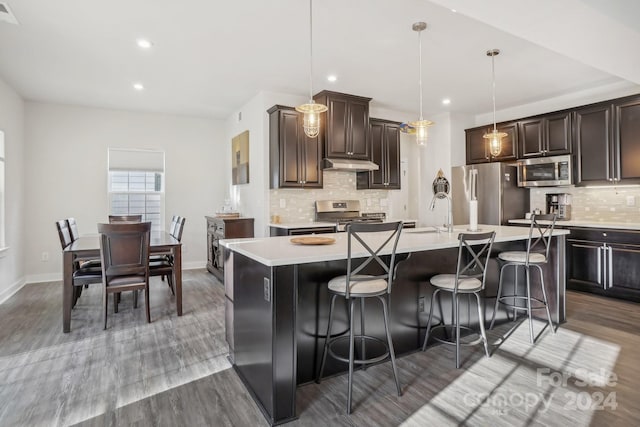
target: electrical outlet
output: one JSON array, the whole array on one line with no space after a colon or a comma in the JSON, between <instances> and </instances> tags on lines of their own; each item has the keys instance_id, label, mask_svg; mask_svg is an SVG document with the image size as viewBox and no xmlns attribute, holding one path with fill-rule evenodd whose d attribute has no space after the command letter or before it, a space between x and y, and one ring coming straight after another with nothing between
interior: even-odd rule
<instances>
[{"instance_id":1,"label":"electrical outlet","mask_svg":"<svg viewBox=\"0 0 640 427\"><path fill-rule=\"evenodd\" d=\"M419 297L418 300L418 312L424 312L425 310L425 297Z\"/></svg>"},{"instance_id":2,"label":"electrical outlet","mask_svg":"<svg viewBox=\"0 0 640 427\"><path fill-rule=\"evenodd\" d=\"M270 279L264 277L263 283L264 299L265 301L270 302L271 298Z\"/></svg>"},{"instance_id":3,"label":"electrical outlet","mask_svg":"<svg viewBox=\"0 0 640 427\"><path fill-rule=\"evenodd\" d=\"M47 251L43 251L41 255L41 261L44 262L48 262L49 260L49 253Z\"/></svg>"},{"instance_id":4,"label":"electrical outlet","mask_svg":"<svg viewBox=\"0 0 640 427\"><path fill-rule=\"evenodd\" d=\"M188 252L188 246L186 244L182 244L181 249L181 251L183 254Z\"/></svg>"},{"instance_id":5,"label":"electrical outlet","mask_svg":"<svg viewBox=\"0 0 640 427\"><path fill-rule=\"evenodd\" d=\"M279 204L280 208L286 208L286 199L281 198L280 200L279 198Z\"/></svg>"},{"instance_id":6,"label":"electrical outlet","mask_svg":"<svg viewBox=\"0 0 640 427\"><path fill-rule=\"evenodd\" d=\"M627 196L626 199L626 205L630 207L632 207L636 205L635 198L635 196Z\"/></svg>"}]
</instances>

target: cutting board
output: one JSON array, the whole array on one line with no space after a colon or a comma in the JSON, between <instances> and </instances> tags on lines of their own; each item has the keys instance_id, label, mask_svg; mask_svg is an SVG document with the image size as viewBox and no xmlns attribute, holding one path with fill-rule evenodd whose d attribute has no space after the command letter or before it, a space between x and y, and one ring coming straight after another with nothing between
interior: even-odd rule
<instances>
[{"instance_id":1,"label":"cutting board","mask_svg":"<svg viewBox=\"0 0 640 427\"><path fill-rule=\"evenodd\" d=\"M331 244L335 243L335 239L327 237L309 236L299 237L291 238L290 241L291 243L303 245L324 245Z\"/></svg>"}]
</instances>

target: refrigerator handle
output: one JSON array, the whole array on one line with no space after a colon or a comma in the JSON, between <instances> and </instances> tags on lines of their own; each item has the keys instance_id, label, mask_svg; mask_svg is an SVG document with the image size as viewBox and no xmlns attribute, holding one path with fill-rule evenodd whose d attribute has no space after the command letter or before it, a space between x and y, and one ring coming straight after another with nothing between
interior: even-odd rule
<instances>
[{"instance_id":1,"label":"refrigerator handle","mask_svg":"<svg viewBox=\"0 0 640 427\"><path fill-rule=\"evenodd\" d=\"M476 169L471 169L470 172L470 200L477 200L477 188L478 170Z\"/></svg>"}]
</instances>

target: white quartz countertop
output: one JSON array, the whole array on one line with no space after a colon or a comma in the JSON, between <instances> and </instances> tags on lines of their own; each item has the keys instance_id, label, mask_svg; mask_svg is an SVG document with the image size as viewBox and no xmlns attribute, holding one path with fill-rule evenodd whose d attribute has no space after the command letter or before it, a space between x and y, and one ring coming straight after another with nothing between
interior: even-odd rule
<instances>
[{"instance_id":1,"label":"white quartz countertop","mask_svg":"<svg viewBox=\"0 0 640 427\"><path fill-rule=\"evenodd\" d=\"M255 260L267 266L277 266L346 259L347 255L347 233L322 234L323 237L330 237L336 239L335 243L327 245L301 245L290 243L292 236L265 237L261 238L227 239L219 241L226 248ZM407 253L457 247L459 243L457 239L458 234L467 230L465 225L455 226L453 233L441 232L435 232L434 227L419 228L403 230L397 248L397 253ZM509 226L479 225L479 232L496 231L495 243L528 239L529 229L524 227ZM354 242L352 257L363 257L368 255L364 248ZM554 230L554 235L562 235L569 234L569 230ZM388 254L392 249L389 244L388 250L383 250L381 254ZM379 239L385 239L381 236L375 237ZM371 245L375 246L374 240Z\"/></svg>"},{"instance_id":2,"label":"white quartz countertop","mask_svg":"<svg viewBox=\"0 0 640 427\"><path fill-rule=\"evenodd\" d=\"M556 226L569 227L601 228L611 229L632 230L640 230L640 222L636 223L618 222L596 222L592 221L570 220L556 220ZM509 220L509 223L516 224L530 224L532 220L526 219L516 219L514 220ZM540 221L540 223L544 223L544 221Z\"/></svg>"}]
</instances>

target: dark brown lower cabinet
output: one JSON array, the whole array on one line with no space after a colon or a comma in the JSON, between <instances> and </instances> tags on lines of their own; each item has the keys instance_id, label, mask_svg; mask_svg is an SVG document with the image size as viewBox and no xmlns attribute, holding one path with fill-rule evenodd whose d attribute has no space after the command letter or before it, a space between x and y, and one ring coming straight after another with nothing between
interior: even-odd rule
<instances>
[{"instance_id":1,"label":"dark brown lower cabinet","mask_svg":"<svg viewBox=\"0 0 640 427\"><path fill-rule=\"evenodd\" d=\"M213 274L222 282L224 281L224 257L223 248L219 242L222 239L254 237L254 218L222 218L206 216L207 224L207 246L208 250L207 259L207 270Z\"/></svg>"},{"instance_id":2,"label":"dark brown lower cabinet","mask_svg":"<svg viewBox=\"0 0 640 427\"><path fill-rule=\"evenodd\" d=\"M567 287L571 289L590 292L598 294L640 302L640 231L625 231L605 229L593 229L571 228L571 234L567 239Z\"/></svg>"}]
</instances>

